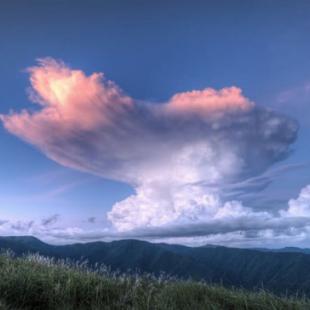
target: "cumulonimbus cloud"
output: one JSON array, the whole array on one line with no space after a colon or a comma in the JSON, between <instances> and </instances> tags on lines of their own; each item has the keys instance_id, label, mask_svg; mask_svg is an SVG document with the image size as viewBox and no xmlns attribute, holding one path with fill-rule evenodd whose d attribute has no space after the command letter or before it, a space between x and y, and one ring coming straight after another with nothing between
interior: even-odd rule
<instances>
[{"instance_id":1,"label":"cumulonimbus cloud","mask_svg":"<svg viewBox=\"0 0 310 310\"><path fill-rule=\"evenodd\" d=\"M1 120L8 131L40 149L45 155L64 166L89 172L103 177L128 183L135 189L135 194L115 204L107 217L118 231L122 232L138 229L153 228L176 223L189 224L239 216L250 216L254 211L235 201L223 201L223 192L228 185L238 183L259 175L275 163L287 157L290 152L290 146L296 139L298 126L295 121L274 111L257 106L245 96L238 87L229 87L218 90L208 88L175 94L172 98L162 103L141 102L125 94L115 83L108 81L102 73L94 73L89 76L79 70L73 70L60 61L48 58L39 60L37 65L29 69L31 86L30 99L37 104L36 109L2 115Z\"/></svg>"}]
</instances>

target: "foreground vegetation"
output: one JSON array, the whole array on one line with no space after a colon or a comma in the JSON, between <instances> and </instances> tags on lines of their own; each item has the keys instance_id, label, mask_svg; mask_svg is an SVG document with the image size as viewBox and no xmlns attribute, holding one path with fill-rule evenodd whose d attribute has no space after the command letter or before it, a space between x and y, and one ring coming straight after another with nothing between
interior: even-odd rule
<instances>
[{"instance_id":1,"label":"foreground vegetation","mask_svg":"<svg viewBox=\"0 0 310 310\"><path fill-rule=\"evenodd\" d=\"M1 254L0 259L0 310L42 309L46 310L53 309L61 310L80 309L171 309L190 309L194 310L205 309L269 309L310 309L310 301L303 298L280 298L263 291L252 293L241 290L229 290L219 286L213 286L205 283L179 280L165 276L155 277L150 275L124 274L112 272L104 266L96 266L96 271L89 269L85 263L72 263L68 261L57 261L36 255L31 255L21 258L15 258L7 254Z\"/></svg>"}]
</instances>

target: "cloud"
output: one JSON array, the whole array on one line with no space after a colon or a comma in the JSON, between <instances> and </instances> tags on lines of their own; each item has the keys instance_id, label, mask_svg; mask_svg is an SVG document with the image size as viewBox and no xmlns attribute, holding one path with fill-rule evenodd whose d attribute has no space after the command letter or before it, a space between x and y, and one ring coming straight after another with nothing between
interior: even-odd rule
<instances>
[{"instance_id":1,"label":"cloud","mask_svg":"<svg viewBox=\"0 0 310 310\"><path fill-rule=\"evenodd\" d=\"M97 220L96 217L89 217L87 220L87 222L92 224L96 223Z\"/></svg>"},{"instance_id":2,"label":"cloud","mask_svg":"<svg viewBox=\"0 0 310 310\"><path fill-rule=\"evenodd\" d=\"M212 88L208 88L203 90L197 90L175 94L170 100L166 108L173 113L186 114L190 116L196 115L200 116L201 115L208 118L211 114L214 119L214 115L220 116L228 111L237 111L241 110L246 111L252 108L255 105L242 95L241 89L234 87L230 87L228 88L224 88L218 91Z\"/></svg>"},{"instance_id":3,"label":"cloud","mask_svg":"<svg viewBox=\"0 0 310 310\"><path fill-rule=\"evenodd\" d=\"M290 199L288 203L289 206L288 209L289 210L281 211L282 216L291 217L302 217L309 218L310 220L310 185L308 185L302 189L299 195L296 199Z\"/></svg>"},{"instance_id":4,"label":"cloud","mask_svg":"<svg viewBox=\"0 0 310 310\"><path fill-rule=\"evenodd\" d=\"M8 220L4 220L0 219L0 227L8 222L6 221Z\"/></svg>"},{"instance_id":5,"label":"cloud","mask_svg":"<svg viewBox=\"0 0 310 310\"><path fill-rule=\"evenodd\" d=\"M256 211L244 206L240 202L234 201L223 203L219 201L213 203L218 204L214 215L205 218L201 217L187 221L179 221L168 224L148 226L140 226L131 230L119 231L113 231L107 228L84 228L78 225L65 227L56 226L54 221L45 226L45 219L38 222L33 220L27 221L15 221L1 220L0 225L0 233L8 235L34 235L48 242L59 244L77 242L86 242L98 240L108 241L125 238L132 238L157 242L180 243L199 246L207 243L243 247L263 246L268 247L299 246L308 246L310 239L310 214L297 212L295 208L310 208L309 190L310 184L301 190L297 198L289 200L288 205L275 216L267 211Z\"/></svg>"},{"instance_id":6,"label":"cloud","mask_svg":"<svg viewBox=\"0 0 310 310\"><path fill-rule=\"evenodd\" d=\"M55 214L51 216L43 219L42 218L41 225L46 227L47 226L53 225L58 222L58 221L60 217L58 214Z\"/></svg>"},{"instance_id":7,"label":"cloud","mask_svg":"<svg viewBox=\"0 0 310 310\"><path fill-rule=\"evenodd\" d=\"M7 221L3 227L2 228L9 232L27 232L31 231L34 225L34 221L32 220L30 221L17 221L13 222Z\"/></svg>"},{"instance_id":8,"label":"cloud","mask_svg":"<svg viewBox=\"0 0 310 310\"><path fill-rule=\"evenodd\" d=\"M242 90L234 86L217 90L210 88L174 94L172 98L162 103L141 102L125 94L115 83L108 81L102 73L94 73L89 76L79 70L73 70L60 61L48 58L39 60L37 65L29 69L31 86L30 99L37 104L35 109L0 116L3 124L8 131L40 149L45 155L64 166L88 172L103 177L128 183L134 188L135 194L115 204L107 216L118 234L127 234L131 231L151 231L168 227L181 226L192 227L206 223L213 229L229 224L230 220L242 229L246 220L270 217L269 214L243 206L242 202L234 199L225 200L238 184L250 184L249 180L257 178L275 163L286 158L291 153L291 145L297 137L298 126L295 121L272 110L260 107L243 95Z\"/></svg>"},{"instance_id":9,"label":"cloud","mask_svg":"<svg viewBox=\"0 0 310 310\"><path fill-rule=\"evenodd\" d=\"M273 101L273 107L291 115L297 118L301 124L305 127L309 126L308 116L310 112L310 81L306 81L300 84L292 86L278 93L275 97Z\"/></svg>"}]
</instances>

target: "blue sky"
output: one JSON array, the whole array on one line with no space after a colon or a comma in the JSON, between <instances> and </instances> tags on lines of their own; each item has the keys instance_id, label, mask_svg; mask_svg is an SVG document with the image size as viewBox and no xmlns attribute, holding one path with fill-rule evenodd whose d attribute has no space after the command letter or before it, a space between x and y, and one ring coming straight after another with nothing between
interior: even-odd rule
<instances>
[{"instance_id":1,"label":"blue sky","mask_svg":"<svg viewBox=\"0 0 310 310\"><path fill-rule=\"evenodd\" d=\"M271 210L286 209L288 200L297 198L301 190L310 183L309 163L310 143L309 105L310 95L310 42L309 38L310 20L310 3L306 1L188 1L53 1L31 1L3 1L0 5L0 82L0 114L7 115L11 111L19 112L23 109L34 110L38 108L28 99L29 75L24 69L34 66L37 58L48 57L62 60L69 67L83 71L88 76L95 72L103 72L108 79L116 82L123 91L131 97L141 101L157 103L168 101L174 94L209 87L217 89L233 86L239 87L245 96L258 106L274 109L299 123L298 139L290 146L292 153L285 161L275 162L268 167L268 171L281 170L265 190L243 200L250 206L255 205L255 210ZM57 228L76 227L87 230L93 224L98 231L109 226L106 214L113 206L135 192L135 188L126 181L114 180L65 167L47 157L37 147L23 141L1 126L0 131L1 150L0 155L0 218L12 222L40 221L58 213ZM306 239L291 239L303 245L308 244ZM210 241L221 242L219 235ZM96 217L95 224L87 220ZM238 245L243 241L231 239ZM248 239L246 245L253 245ZM287 237L283 242L290 243ZM270 245L276 243L272 238Z\"/></svg>"}]
</instances>

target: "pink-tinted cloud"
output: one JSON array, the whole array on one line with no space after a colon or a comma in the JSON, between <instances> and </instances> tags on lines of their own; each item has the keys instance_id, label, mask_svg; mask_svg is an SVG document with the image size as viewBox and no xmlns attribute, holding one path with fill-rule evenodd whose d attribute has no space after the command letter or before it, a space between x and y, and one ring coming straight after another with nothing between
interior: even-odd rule
<instances>
[{"instance_id":1,"label":"pink-tinted cloud","mask_svg":"<svg viewBox=\"0 0 310 310\"><path fill-rule=\"evenodd\" d=\"M30 95L31 100L42 105L42 109L37 112L22 111L22 113L2 117L5 127L10 131L30 142L36 144L45 143L49 135L44 129L45 127L53 128L58 131L60 135L64 136L74 130L93 130L104 125L111 125L114 114L121 114L125 109L129 109L133 103L131 98L122 94L121 90L113 83L105 80L102 73L94 73L87 77L81 70L72 70L65 66L62 62L58 62L53 59L47 58L38 60L38 66L29 68L31 86Z\"/></svg>"},{"instance_id":2,"label":"pink-tinted cloud","mask_svg":"<svg viewBox=\"0 0 310 310\"><path fill-rule=\"evenodd\" d=\"M228 183L241 182L252 176L259 175L274 163L286 157L297 134L297 124L292 120L273 111L256 107L254 103L247 99L238 87L230 87L217 90L209 88L177 94L163 104L143 103L135 100L122 92L113 82L107 81L101 73L95 73L89 76L79 70L74 70L52 59L40 59L38 65L29 69L31 86L31 98L37 105L38 109L34 112L24 111L1 116L1 120L8 131L34 145L50 158L65 166L89 172L103 177L130 183L137 193L114 205L108 216L113 225L119 230L125 231L141 227L152 227L178 222L208 221L224 214L251 213L239 203L221 201L222 187Z\"/></svg>"},{"instance_id":3,"label":"pink-tinted cloud","mask_svg":"<svg viewBox=\"0 0 310 310\"><path fill-rule=\"evenodd\" d=\"M255 105L245 97L244 97L240 88L234 87L229 87L217 90L211 88L207 88L203 90L197 90L175 94L170 100L167 106L168 110L172 111L176 113L195 114L205 116L205 117L224 114L228 112L247 110L251 109Z\"/></svg>"}]
</instances>

